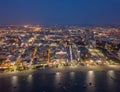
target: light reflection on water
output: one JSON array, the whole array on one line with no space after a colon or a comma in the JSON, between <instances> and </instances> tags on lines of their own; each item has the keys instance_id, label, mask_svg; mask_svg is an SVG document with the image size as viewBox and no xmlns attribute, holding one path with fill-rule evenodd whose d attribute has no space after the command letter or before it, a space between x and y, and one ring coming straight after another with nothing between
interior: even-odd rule
<instances>
[{"instance_id":1,"label":"light reflection on water","mask_svg":"<svg viewBox=\"0 0 120 92\"><path fill-rule=\"evenodd\" d=\"M28 75L28 82L31 83L32 83L32 75Z\"/></svg>"},{"instance_id":2,"label":"light reflection on water","mask_svg":"<svg viewBox=\"0 0 120 92\"><path fill-rule=\"evenodd\" d=\"M109 76L114 77L115 77L115 72L113 70L109 70L108 73Z\"/></svg>"},{"instance_id":3,"label":"light reflection on water","mask_svg":"<svg viewBox=\"0 0 120 92\"><path fill-rule=\"evenodd\" d=\"M33 78L32 74L31 74L27 76L27 80L28 84L27 86L29 87L29 91L32 87L33 85Z\"/></svg>"},{"instance_id":4,"label":"light reflection on water","mask_svg":"<svg viewBox=\"0 0 120 92\"><path fill-rule=\"evenodd\" d=\"M18 76L13 76L12 79L12 86L17 86L18 82Z\"/></svg>"},{"instance_id":5,"label":"light reflection on water","mask_svg":"<svg viewBox=\"0 0 120 92\"><path fill-rule=\"evenodd\" d=\"M94 83L95 83L95 76L94 71L88 71L86 77L86 83L91 83L89 82Z\"/></svg>"},{"instance_id":6,"label":"light reflection on water","mask_svg":"<svg viewBox=\"0 0 120 92\"><path fill-rule=\"evenodd\" d=\"M62 73L58 72L56 72L55 77L55 84L60 83L62 77Z\"/></svg>"},{"instance_id":7,"label":"light reflection on water","mask_svg":"<svg viewBox=\"0 0 120 92\"><path fill-rule=\"evenodd\" d=\"M115 73L113 70L109 70L107 73L108 79L107 78L108 85L114 85Z\"/></svg>"},{"instance_id":8,"label":"light reflection on water","mask_svg":"<svg viewBox=\"0 0 120 92\"><path fill-rule=\"evenodd\" d=\"M72 80L73 79L75 78L75 72L70 72L70 76Z\"/></svg>"},{"instance_id":9,"label":"light reflection on water","mask_svg":"<svg viewBox=\"0 0 120 92\"><path fill-rule=\"evenodd\" d=\"M87 88L88 91L93 92L95 91L95 75L94 71L88 71L86 75L86 80L85 81Z\"/></svg>"}]
</instances>

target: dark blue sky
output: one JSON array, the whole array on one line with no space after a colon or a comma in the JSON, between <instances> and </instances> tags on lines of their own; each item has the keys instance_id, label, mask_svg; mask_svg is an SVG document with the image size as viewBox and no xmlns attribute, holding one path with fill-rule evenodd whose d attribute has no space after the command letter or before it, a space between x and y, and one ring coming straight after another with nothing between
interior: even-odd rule
<instances>
[{"instance_id":1,"label":"dark blue sky","mask_svg":"<svg viewBox=\"0 0 120 92\"><path fill-rule=\"evenodd\" d=\"M120 0L0 0L0 24L52 24L50 25L55 24L120 24Z\"/></svg>"}]
</instances>

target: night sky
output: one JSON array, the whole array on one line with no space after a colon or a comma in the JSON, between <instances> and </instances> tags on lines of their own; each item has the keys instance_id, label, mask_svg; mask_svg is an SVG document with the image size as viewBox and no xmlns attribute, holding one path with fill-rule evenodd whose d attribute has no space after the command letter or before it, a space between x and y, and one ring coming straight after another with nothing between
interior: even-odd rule
<instances>
[{"instance_id":1,"label":"night sky","mask_svg":"<svg viewBox=\"0 0 120 92\"><path fill-rule=\"evenodd\" d=\"M94 25L99 24L120 24L120 0L0 0L0 24L44 24L52 25L55 24L62 24L64 25L71 24L79 25L84 24L90 24Z\"/></svg>"}]
</instances>

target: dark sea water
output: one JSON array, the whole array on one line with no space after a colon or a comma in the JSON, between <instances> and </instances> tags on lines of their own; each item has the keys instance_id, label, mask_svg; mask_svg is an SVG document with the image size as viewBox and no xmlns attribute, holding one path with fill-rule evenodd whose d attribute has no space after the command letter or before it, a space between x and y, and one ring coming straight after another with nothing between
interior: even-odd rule
<instances>
[{"instance_id":1,"label":"dark sea water","mask_svg":"<svg viewBox=\"0 0 120 92\"><path fill-rule=\"evenodd\" d=\"M120 92L120 73L117 71L110 70L108 71L92 71L70 72L64 72L46 73L40 73L39 70L32 73L24 75L19 75L5 76L0 78L0 92Z\"/></svg>"}]
</instances>

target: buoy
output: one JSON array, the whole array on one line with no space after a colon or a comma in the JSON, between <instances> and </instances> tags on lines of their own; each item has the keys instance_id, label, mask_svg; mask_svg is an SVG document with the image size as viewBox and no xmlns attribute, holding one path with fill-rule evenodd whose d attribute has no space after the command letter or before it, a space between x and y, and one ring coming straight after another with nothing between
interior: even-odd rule
<instances>
[{"instance_id":1,"label":"buoy","mask_svg":"<svg viewBox=\"0 0 120 92\"><path fill-rule=\"evenodd\" d=\"M89 84L90 85L92 85L91 81Z\"/></svg>"},{"instance_id":2,"label":"buoy","mask_svg":"<svg viewBox=\"0 0 120 92\"><path fill-rule=\"evenodd\" d=\"M15 90L17 87L14 87Z\"/></svg>"}]
</instances>

